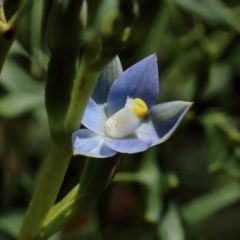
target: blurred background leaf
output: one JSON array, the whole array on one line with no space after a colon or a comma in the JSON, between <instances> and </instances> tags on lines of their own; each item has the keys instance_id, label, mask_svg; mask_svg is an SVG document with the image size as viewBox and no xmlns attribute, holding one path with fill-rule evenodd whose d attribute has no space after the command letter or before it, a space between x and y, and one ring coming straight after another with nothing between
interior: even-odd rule
<instances>
[{"instance_id":1,"label":"blurred background leaf","mask_svg":"<svg viewBox=\"0 0 240 240\"><path fill-rule=\"evenodd\" d=\"M194 101L194 105L186 116L178 129L168 141L143 153L131 155L123 154L120 166L114 182L88 209L74 219L61 231L51 239L79 240L130 240L134 239L151 240L190 240L195 239L240 240L239 226L240 196L240 61L240 2L233 0L177 0L151 1L143 0L133 1L133 10L125 0L119 1L122 9L118 9L117 1L102 0L98 2L88 1L94 15L89 17L88 24L84 37L87 42L99 35L101 31L108 35L111 28L104 13L108 11L108 15L121 20L124 8L131 14L124 27L136 16L127 44L119 55L124 69L156 51L158 58L160 81L160 91L158 102L179 100ZM50 144L50 137L44 104L44 92L49 53L46 35L46 27L49 11L53 1L32 1L22 20L21 29L5 63L0 80L0 211L0 239L15 239L22 216L22 210L27 207ZM85 161L85 157L77 156L72 159L57 200L62 199L67 192L77 184ZM6 16L9 19L17 9L20 1L5 1ZM100 19L105 19L107 25L101 26Z\"/></svg>"}]
</instances>

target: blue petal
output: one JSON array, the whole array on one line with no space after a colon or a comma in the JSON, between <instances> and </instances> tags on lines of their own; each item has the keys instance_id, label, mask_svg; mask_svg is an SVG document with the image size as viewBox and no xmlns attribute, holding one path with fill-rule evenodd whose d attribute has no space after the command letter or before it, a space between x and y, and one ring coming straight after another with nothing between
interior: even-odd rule
<instances>
[{"instance_id":1,"label":"blue petal","mask_svg":"<svg viewBox=\"0 0 240 240\"><path fill-rule=\"evenodd\" d=\"M92 95L93 100L99 105L103 106L107 101L107 96L108 98L109 91L113 83L122 72L123 72L120 60L119 59L117 55L103 70L96 84L93 92Z\"/></svg>"},{"instance_id":2,"label":"blue petal","mask_svg":"<svg viewBox=\"0 0 240 240\"><path fill-rule=\"evenodd\" d=\"M76 155L83 155L91 157L102 158L110 157L116 154L116 151L113 150L106 145L104 141L104 136L98 135L87 129L81 129L73 133L72 137L73 149L73 154Z\"/></svg>"},{"instance_id":3,"label":"blue petal","mask_svg":"<svg viewBox=\"0 0 240 240\"><path fill-rule=\"evenodd\" d=\"M184 116L190 107L191 107L192 103L180 101L172 101L174 102L169 102L161 104L154 106L147 119L135 132L138 137L143 140L151 139L153 141L152 146L163 142L169 138L177 127Z\"/></svg>"},{"instance_id":4,"label":"blue petal","mask_svg":"<svg viewBox=\"0 0 240 240\"><path fill-rule=\"evenodd\" d=\"M136 98L140 98L144 100L148 107L150 111L156 101L159 91L158 71L157 64L157 59L155 53L134 65L122 73L113 84L110 90L107 101L108 116L114 115L113 114L123 108L126 102L127 97Z\"/></svg>"},{"instance_id":5,"label":"blue petal","mask_svg":"<svg viewBox=\"0 0 240 240\"><path fill-rule=\"evenodd\" d=\"M131 138L117 139L113 139L105 137L105 142L109 147L118 152L125 153L130 153L128 154L140 152L147 150L152 144L152 140L143 140L136 138Z\"/></svg>"},{"instance_id":6,"label":"blue petal","mask_svg":"<svg viewBox=\"0 0 240 240\"><path fill-rule=\"evenodd\" d=\"M105 124L107 120L105 113L102 110L94 101L94 100L90 98L88 102L88 104L84 113L83 119L82 120L82 124L94 132L101 135L105 135L104 130Z\"/></svg>"}]
</instances>

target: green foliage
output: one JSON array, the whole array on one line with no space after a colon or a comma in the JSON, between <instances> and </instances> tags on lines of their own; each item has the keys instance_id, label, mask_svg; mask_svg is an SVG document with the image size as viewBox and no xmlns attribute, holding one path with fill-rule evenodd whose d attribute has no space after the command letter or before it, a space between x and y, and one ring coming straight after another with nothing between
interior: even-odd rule
<instances>
[{"instance_id":1,"label":"green foliage","mask_svg":"<svg viewBox=\"0 0 240 240\"><path fill-rule=\"evenodd\" d=\"M88 18L82 9L79 16L81 1L70 6L63 5L73 1L55 1L62 4L62 11L57 11L49 18L53 1L32 1L0 2L0 18L7 22L0 22L0 69L2 68L0 80L0 184L0 239L7 240L16 239L19 231L23 216L32 196L34 187L46 160L52 138L68 142L71 131L77 127L90 92L86 93L85 101L80 110L75 112L77 104L73 104L70 97L73 89L81 82L81 76L85 75L92 79L91 88L105 65L118 53L124 69L156 51L158 57L161 93L157 102L179 100L194 101L194 105L176 132L167 142L153 148L142 154L120 156L121 162L114 180L97 200L92 202L108 184L115 173L116 162L103 161L90 169L83 157L76 156L72 158L56 200L56 204L45 219L42 233L49 235L60 228L47 227L53 218L62 229L50 239L77 240L91 239L102 240L128 240L132 239L151 240L215 239L222 240L238 240L240 236L238 228L240 222L238 217L240 194L240 108L240 6L238 1L211 0L177 0L149 1L145 0L119 1L88 1ZM51 176L60 169L62 153L59 149L60 143L53 153L60 158L53 161ZM3 37L7 27L17 29L18 35L8 41ZM85 188L79 201L79 185L80 174ZM47 81L47 101L48 117L45 111L44 94ZM99 170L99 165L107 165L106 172ZM71 146L68 145L67 160L71 154ZM90 205L87 209L79 213L86 205ZM103 176L105 181L101 182Z\"/></svg>"}]
</instances>

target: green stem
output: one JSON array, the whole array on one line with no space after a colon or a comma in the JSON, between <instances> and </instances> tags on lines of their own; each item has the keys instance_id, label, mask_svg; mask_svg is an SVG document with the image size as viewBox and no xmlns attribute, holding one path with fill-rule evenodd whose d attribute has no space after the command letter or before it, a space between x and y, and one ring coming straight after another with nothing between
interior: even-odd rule
<instances>
[{"instance_id":1,"label":"green stem","mask_svg":"<svg viewBox=\"0 0 240 240\"><path fill-rule=\"evenodd\" d=\"M61 119L55 130L53 118L55 119L57 124L58 118L51 114L55 114L54 104L49 107L53 102L53 104L57 103L54 99L51 101L50 93L54 92L56 84L54 84L56 79L50 73L47 84L46 91L46 104L48 107L48 115L52 134L53 142L48 157L46 161L35 192L23 222L22 228L20 233L19 240L33 240L38 239L37 236L48 213L54 203L71 157L72 152L71 141L70 137L73 131L75 131L79 128L84 111L100 72L94 72L87 67L84 60L81 63L76 80L74 84L70 106L70 109L67 116L67 127L68 132L66 135L63 129L61 129ZM56 64L60 58L55 52L52 57L49 66L49 72L56 69ZM62 82L61 88L63 89L64 83ZM68 71L66 72L70 73L73 71ZM61 94L56 96L61 97ZM59 113L63 115L63 112Z\"/></svg>"},{"instance_id":2,"label":"green stem","mask_svg":"<svg viewBox=\"0 0 240 240\"><path fill-rule=\"evenodd\" d=\"M72 152L71 141L70 137L72 132L78 129L86 106L100 72L94 72L87 67L84 60L81 63L76 80L74 84L70 106L70 109L67 116L68 135L65 135L64 131L55 131L51 128L52 132L53 142L49 154L42 171L38 184L23 222L22 228L20 233L19 240L35 240L40 238L37 236L48 213L54 203L69 163ZM49 90L49 85L46 89ZM85 202L89 204L89 201ZM48 81L48 86L50 82ZM49 118L50 122L51 118Z\"/></svg>"},{"instance_id":3,"label":"green stem","mask_svg":"<svg viewBox=\"0 0 240 240\"><path fill-rule=\"evenodd\" d=\"M71 101L65 124L66 130L66 132L70 134L71 133L80 127L81 121L82 118L89 99L100 74L100 70L98 71L93 70L87 65L85 56L83 53L83 55L80 67L77 74L76 80L75 80L73 88L71 97Z\"/></svg>"},{"instance_id":4,"label":"green stem","mask_svg":"<svg viewBox=\"0 0 240 240\"><path fill-rule=\"evenodd\" d=\"M116 156L111 158L105 159L98 159L90 158L86 161L80 181L80 187L76 186L64 199L52 208L47 218L44 223L40 233L37 240L41 240L46 239L62 227L68 222L75 216L76 216L93 201L97 198L104 189L110 184L112 180L115 175L117 166L120 158Z\"/></svg>"},{"instance_id":5,"label":"green stem","mask_svg":"<svg viewBox=\"0 0 240 240\"><path fill-rule=\"evenodd\" d=\"M70 143L62 142L53 142L50 148L48 156L44 164L39 180L29 207L26 213L21 230L18 240L33 240L36 236L42 226L42 224L50 209L54 203L62 182L70 160L72 152L72 148Z\"/></svg>"}]
</instances>

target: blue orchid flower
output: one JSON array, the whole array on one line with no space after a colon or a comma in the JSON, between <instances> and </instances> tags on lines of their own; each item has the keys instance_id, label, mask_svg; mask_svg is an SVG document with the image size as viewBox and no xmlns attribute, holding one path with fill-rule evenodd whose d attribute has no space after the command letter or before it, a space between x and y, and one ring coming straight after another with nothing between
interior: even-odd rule
<instances>
[{"instance_id":1,"label":"blue orchid flower","mask_svg":"<svg viewBox=\"0 0 240 240\"><path fill-rule=\"evenodd\" d=\"M93 157L102 158L114 156L117 152L126 153L135 153L145 151L150 147L163 142L170 137L192 104L188 102L176 101L154 105L157 99L159 91L158 69L157 64L157 56L154 54L139 62L123 72L119 59L115 58L103 71L94 89L92 96L89 101L83 117L82 123L87 129L81 129L73 133L72 137L73 147L73 153Z\"/></svg>"}]
</instances>

